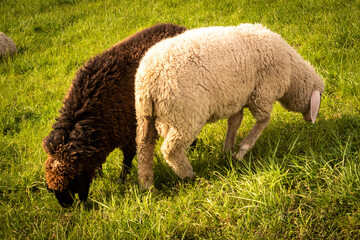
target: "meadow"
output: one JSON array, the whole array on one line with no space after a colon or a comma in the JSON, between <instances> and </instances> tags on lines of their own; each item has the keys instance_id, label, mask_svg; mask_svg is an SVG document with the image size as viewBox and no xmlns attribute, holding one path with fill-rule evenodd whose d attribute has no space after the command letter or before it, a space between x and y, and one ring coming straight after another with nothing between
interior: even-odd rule
<instances>
[{"instance_id":1,"label":"meadow","mask_svg":"<svg viewBox=\"0 0 360 240\"><path fill-rule=\"evenodd\" d=\"M291 1L207 0L198 1L146 0L0 0L0 30L13 39L19 49L16 56L0 59L0 239L357 239L360 235L360 0L295 0ZM220 25L237 25L243 23L260 23L278 33L316 68L326 85L317 122L313 124L303 121L301 114L287 112L277 103L274 108L271 122L253 148L240 163L221 153L226 131L226 120L206 125L199 136L196 148L187 153L197 177L193 182L181 182L165 162L157 146L155 157L155 182L158 192L140 192L137 180L136 162L126 183L116 183L122 166L122 152L115 149L103 166L103 173L95 179L91 186L89 200L85 203L76 200L72 207L65 209L59 205L54 195L46 190L44 167L46 155L42 148L42 140L50 131L77 69L92 57L133 33L160 22L170 22L192 28ZM238 133L237 143L244 137L255 123L248 110Z\"/></svg>"}]
</instances>

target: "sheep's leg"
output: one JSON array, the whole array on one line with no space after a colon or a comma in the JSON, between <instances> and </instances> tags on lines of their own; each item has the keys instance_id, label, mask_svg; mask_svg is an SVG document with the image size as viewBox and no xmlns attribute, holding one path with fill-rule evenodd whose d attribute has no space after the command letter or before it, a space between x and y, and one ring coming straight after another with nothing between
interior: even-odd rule
<instances>
[{"instance_id":1,"label":"sheep's leg","mask_svg":"<svg viewBox=\"0 0 360 240\"><path fill-rule=\"evenodd\" d=\"M146 190L151 188L153 184L153 167L154 159L153 161L154 154L154 150L156 141L157 133L155 127L155 117L138 117L137 122L138 122L137 133L137 139L136 137L137 145L138 167L138 171L139 183L142 190Z\"/></svg>"},{"instance_id":2,"label":"sheep's leg","mask_svg":"<svg viewBox=\"0 0 360 240\"><path fill-rule=\"evenodd\" d=\"M232 116L228 119L228 125L225 143L224 144L223 152L226 153L235 145L236 137L238 128L239 128L243 118L243 109L240 110L240 111Z\"/></svg>"},{"instance_id":3,"label":"sheep's leg","mask_svg":"<svg viewBox=\"0 0 360 240\"><path fill-rule=\"evenodd\" d=\"M123 160L123 167L121 172L120 175L118 182L124 181L129 173L132 165L132 161L135 156L135 150L123 150L124 159Z\"/></svg>"},{"instance_id":4,"label":"sheep's leg","mask_svg":"<svg viewBox=\"0 0 360 240\"><path fill-rule=\"evenodd\" d=\"M192 179L196 178L192 167L186 156L186 150L188 146L189 146L193 139L187 141L181 138L181 135L175 130L171 128L168 132L161 147L161 151L164 157L167 162L171 167L176 174L182 179L188 178Z\"/></svg>"},{"instance_id":5,"label":"sheep's leg","mask_svg":"<svg viewBox=\"0 0 360 240\"><path fill-rule=\"evenodd\" d=\"M245 138L239 145L239 149L232 155L233 158L239 161L239 160L243 158L243 157L254 145L257 139L258 139L262 132L267 126L270 120L270 116L269 118L265 118L267 119L257 121L250 132Z\"/></svg>"}]
</instances>

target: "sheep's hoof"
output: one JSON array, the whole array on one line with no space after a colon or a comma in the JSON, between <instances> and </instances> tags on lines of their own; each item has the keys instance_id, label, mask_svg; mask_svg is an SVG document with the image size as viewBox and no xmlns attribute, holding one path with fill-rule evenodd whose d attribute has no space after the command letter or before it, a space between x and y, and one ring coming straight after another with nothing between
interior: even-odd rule
<instances>
[{"instance_id":1,"label":"sheep's hoof","mask_svg":"<svg viewBox=\"0 0 360 240\"><path fill-rule=\"evenodd\" d=\"M195 178L187 178L189 177L182 179L182 182L185 184L190 184L195 181Z\"/></svg>"},{"instance_id":2,"label":"sheep's hoof","mask_svg":"<svg viewBox=\"0 0 360 240\"><path fill-rule=\"evenodd\" d=\"M154 185L150 187L152 188L149 189L150 192L154 194L158 194L159 192L159 191Z\"/></svg>"},{"instance_id":3,"label":"sheep's hoof","mask_svg":"<svg viewBox=\"0 0 360 240\"><path fill-rule=\"evenodd\" d=\"M233 153L232 156L233 159L239 161L240 161L240 159L237 154L238 153Z\"/></svg>"},{"instance_id":4,"label":"sheep's hoof","mask_svg":"<svg viewBox=\"0 0 360 240\"><path fill-rule=\"evenodd\" d=\"M243 158L247 151L245 150L241 150L232 154L232 158L238 161L241 161L242 157Z\"/></svg>"},{"instance_id":5,"label":"sheep's hoof","mask_svg":"<svg viewBox=\"0 0 360 240\"><path fill-rule=\"evenodd\" d=\"M144 191L151 190L151 188L154 188L153 183L153 177L151 176L144 176L140 178L139 181L141 191Z\"/></svg>"},{"instance_id":6,"label":"sheep's hoof","mask_svg":"<svg viewBox=\"0 0 360 240\"><path fill-rule=\"evenodd\" d=\"M222 153L226 155L226 154L230 153L231 149L232 151L232 146L228 145L224 145L223 150L222 148Z\"/></svg>"},{"instance_id":7,"label":"sheep's hoof","mask_svg":"<svg viewBox=\"0 0 360 240\"><path fill-rule=\"evenodd\" d=\"M195 180L196 176L197 175L193 172L191 172L188 176L182 179L182 180L186 182Z\"/></svg>"},{"instance_id":8,"label":"sheep's hoof","mask_svg":"<svg viewBox=\"0 0 360 240\"><path fill-rule=\"evenodd\" d=\"M151 187L146 187L142 185L140 187L141 192L150 192L154 194L156 194L160 191L153 185L149 186Z\"/></svg>"},{"instance_id":9,"label":"sheep's hoof","mask_svg":"<svg viewBox=\"0 0 360 240\"><path fill-rule=\"evenodd\" d=\"M196 176L196 174L195 173L191 173L193 174L189 177L191 180L195 180Z\"/></svg>"}]
</instances>

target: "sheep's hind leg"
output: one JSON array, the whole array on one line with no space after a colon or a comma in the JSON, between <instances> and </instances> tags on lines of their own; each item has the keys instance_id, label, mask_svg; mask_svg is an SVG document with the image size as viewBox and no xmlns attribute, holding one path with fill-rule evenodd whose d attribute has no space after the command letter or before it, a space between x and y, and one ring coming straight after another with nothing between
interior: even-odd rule
<instances>
[{"instance_id":1,"label":"sheep's hind leg","mask_svg":"<svg viewBox=\"0 0 360 240\"><path fill-rule=\"evenodd\" d=\"M223 153L225 153L229 152L232 147L234 147L236 139L237 131L241 124L243 117L243 109L240 110L240 111L232 116L228 119L228 127L225 141L223 151Z\"/></svg>"},{"instance_id":2,"label":"sheep's hind leg","mask_svg":"<svg viewBox=\"0 0 360 240\"><path fill-rule=\"evenodd\" d=\"M269 118L265 118L267 119L257 121L250 132L245 138L239 145L239 149L232 155L233 158L239 161L239 160L243 158L243 157L254 145L257 139L258 139L262 132L267 126L270 120L270 116Z\"/></svg>"},{"instance_id":3,"label":"sheep's hind leg","mask_svg":"<svg viewBox=\"0 0 360 240\"><path fill-rule=\"evenodd\" d=\"M185 178L194 179L195 175L192 167L186 156L186 150L188 146L189 146L193 139L188 141L182 138L180 134L175 130L172 127L168 132L161 147L161 151L166 161L171 167L176 174L182 179L187 179Z\"/></svg>"},{"instance_id":4,"label":"sheep's hind leg","mask_svg":"<svg viewBox=\"0 0 360 240\"><path fill-rule=\"evenodd\" d=\"M147 190L151 188L153 184L153 176L154 150L156 141L157 133L155 127L155 117L138 117L137 121L138 125L137 130L137 135L136 139L137 143L138 168L139 183L142 190Z\"/></svg>"},{"instance_id":5,"label":"sheep's hind leg","mask_svg":"<svg viewBox=\"0 0 360 240\"><path fill-rule=\"evenodd\" d=\"M136 152L135 150L123 150L124 159L123 160L123 167L120 173L120 176L118 182L121 182L125 180L130 171L132 165L132 161L135 156Z\"/></svg>"}]
</instances>

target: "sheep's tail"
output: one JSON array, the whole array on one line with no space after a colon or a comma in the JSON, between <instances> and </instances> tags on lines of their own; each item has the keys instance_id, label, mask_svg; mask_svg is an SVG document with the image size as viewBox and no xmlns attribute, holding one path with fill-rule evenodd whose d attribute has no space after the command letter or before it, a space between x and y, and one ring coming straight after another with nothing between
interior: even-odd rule
<instances>
[{"instance_id":1,"label":"sheep's tail","mask_svg":"<svg viewBox=\"0 0 360 240\"><path fill-rule=\"evenodd\" d=\"M157 78L156 73L152 71L151 65L148 67L149 64L145 61L148 59L143 59L141 64L138 67L135 79L135 100L136 116L154 116L154 101L152 91L151 91L154 87L153 85Z\"/></svg>"}]
</instances>

